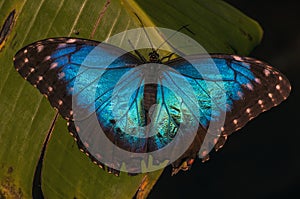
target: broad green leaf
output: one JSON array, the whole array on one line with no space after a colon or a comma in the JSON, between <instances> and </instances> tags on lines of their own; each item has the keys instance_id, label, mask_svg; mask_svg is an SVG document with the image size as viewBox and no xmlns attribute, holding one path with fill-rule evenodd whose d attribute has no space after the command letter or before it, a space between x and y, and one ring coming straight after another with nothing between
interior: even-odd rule
<instances>
[{"instance_id":1,"label":"broad green leaf","mask_svg":"<svg viewBox=\"0 0 300 199\"><path fill-rule=\"evenodd\" d=\"M28 0L24 1L14 0L1 0L0 5L0 25L2 26L6 18L12 10L16 9L16 15L12 29L6 39L0 46L0 140L0 196L31 198L32 183L35 170L45 138L56 113L45 98L33 87L23 79L14 69L12 59L15 53L22 47L38 40L51 37L74 36L102 41L110 36L128 29L140 27L140 23L134 13L138 15L145 25L176 29L186 24L195 34L186 33L205 47L208 52L236 53L242 55L246 55L261 41L262 31L257 23L222 1L210 0L193 1L167 0L163 1L127 0L113 0L109 1L99 0ZM42 170L42 190L46 198L132 198L142 183L142 188L138 195L142 198L146 197L162 171L147 174L143 174L132 177L122 172L120 177L116 177L100 169L78 150L76 143L68 134L65 120L59 117L47 147Z\"/></svg>"}]
</instances>

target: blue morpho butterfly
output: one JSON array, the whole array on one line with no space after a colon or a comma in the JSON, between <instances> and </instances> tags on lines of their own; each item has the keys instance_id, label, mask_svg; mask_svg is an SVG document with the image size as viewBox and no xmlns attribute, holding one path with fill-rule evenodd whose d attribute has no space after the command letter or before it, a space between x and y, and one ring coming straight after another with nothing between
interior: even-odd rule
<instances>
[{"instance_id":1,"label":"blue morpho butterfly","mask_svg":"<svg viewBox=\"0 0 300 199\"><path fill-rule=\"evenodd\" d=\"M223 81L226 95L226 118L219 137L213 143L215 149L221 148L225 142L228 135L244 126L247 122L261 113L277 105L287 98L291 89L288 79L276 69L261 61L252 58L221 54L210 54L211 58L214 62L222 77L221 79L212 78L209 73L199 75L187 60L181 57L169 60L163 63L167 65L180 73L182 78L189 82L196 95L201 115L199 119L199 127L193 142L179 158L172 163L173 173L190 168L199 151L207 131L210 121L217 117L211 110L212 103L219 103L210 99L210 92L204 80L218 86L218 81ZM150 106L154 104L159 104L164 107L164 114L168 114L166 119L161 123L160 132L139 142L132 137L123 132L124 126L120 126L111 114L112 89L126 72L138 67L145 63L145 59L136 56L117 47L105 43L100 50L104 57L94 57L92 61L101 62L108 56L114 56L115 52L124 54L113 62L104 72L101 79L97 84L96 93L90 96L87 88L80 105L91 98L94 100L95 110L98 120L106 135L114 144L128 151L139 153L151 152L162 148L170 142L176 133L176 125L180 126L180 115L183 111L174 94L160 84L159 81L166 81L176 86L172 73L161 77L157 84L149 84L143 85L142 80L139 85L140 89L135 92L131 99L133 105L126 114L131 114L131 120L124 125L135 125L144 126L150 122L149 116ZM79 148L91 158L93 162L102 167L101 157L90 153L90 146L82 141L78 134L79 128L74 124L72 105L73 86L76 78L81 76L86 77L84 71L79 72L79 68L83 63L84 58L100 43L96 41L76 38L52 38L35 42L18 51L14 58L14 66L21 75L49 99L50 104L58 110L62 117L68 121L68 130L77 142ZM191 59L209 72L210 65L205 64L208 57L199 55ZM163 61L154 49L149 55L149 62L159 63ZM108 171L118 175L120 171L107 167ZM141 80L141 76L135 76L129 81ZM183 93L188 88L179 88ZM99 70L104 68L101 64L98 66ZM159 113L152 122L159 118ZM82 77L80 81L86 81Z\"/></svg>"}]
</instances>

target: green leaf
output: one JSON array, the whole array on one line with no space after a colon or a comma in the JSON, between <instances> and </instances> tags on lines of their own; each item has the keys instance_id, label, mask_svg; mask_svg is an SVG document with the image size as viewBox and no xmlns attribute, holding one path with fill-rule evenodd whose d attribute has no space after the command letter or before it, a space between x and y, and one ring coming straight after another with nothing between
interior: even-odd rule
<instances>
[{"instance_id":1,"label":"green leaf","mask_svg":"<svg viewBox=\"0 0 300 199\"><path fill-rule=\"evenodd\" d=\"M0 2L0 25L2 25L11 11L16 10L15 19L11 30L0 45L0 136L0 196L31 198L32 183L35 170L45 138L53 120L55 112L47 100L15 71L12 60L15 53L22 47L38 40L51 37L74 36L79 32L79 36L101 41L117 33L133 28L140 27L140 23L134 13L138 15L146 26L156 26L173 29L177 29L186 24L196 35L188 34L205 47L208 52L236 53L242 55L246 55L261 41L262 31L257 23L222 1L210 0L195 1L189 0L184 1L176 0L155 1L135 0L116 0L112 1L96 0L29 0L25 1L11 0ZM145 198L160 175L161 171L148 174L142 174L132 177L122 173L120 177L116 177L100 169L79 151L74 140L68 135L66 122L59 117L46 150L42 173L42 190L46 198L132 198L142 184L138 197Z\"/></svg>"}]
</instances>

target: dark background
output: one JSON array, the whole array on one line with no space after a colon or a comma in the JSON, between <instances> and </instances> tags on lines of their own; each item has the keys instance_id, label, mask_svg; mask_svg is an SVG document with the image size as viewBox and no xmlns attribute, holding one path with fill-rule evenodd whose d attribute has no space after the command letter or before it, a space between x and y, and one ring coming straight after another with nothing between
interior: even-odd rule
<instances>
[{"instance_id":1,"label":"dark background","mask_svg":"<svg viewBox=\"0 0 300 199\"><path fill-rule=\"evenodd\" d=\"M279 69L282 73L286 75L290 81L292 86L292 91L289 98L278 106L262 114L257 118L251 121L242 129L230 136L223 148L217 152L213 152L209 161L203 164L198 160L193 166L191 171L185 172L181 172L175 176L171 177L171 166L167 167L149 195L149 199L170 198L270 198L300 198L300 129L299 105L300 69L300 9L295 2L289 1L227 0L227 2L237 8L250 17L258 21L264 30L264 36L262 42L250 55L251 56L267 62Z\"/></svg>"}]
</instances>

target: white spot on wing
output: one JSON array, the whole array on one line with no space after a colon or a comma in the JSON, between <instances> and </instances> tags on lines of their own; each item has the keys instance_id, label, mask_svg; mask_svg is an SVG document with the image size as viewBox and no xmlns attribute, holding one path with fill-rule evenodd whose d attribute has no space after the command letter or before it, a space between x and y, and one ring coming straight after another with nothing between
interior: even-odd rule
<instances>
[{"instance_id":1,"label":"white spot on wing","mask_svg":"<svg viewBox=\"0 0 300 199\"><path fill-rule=\"evenodd\" d=\"M22 52L25 54L29 51L26 49Z\"/></svg>"},{"instance_id":2,"label":"white spot on wing","mask_svg":"<svg viewBox=\"0 0 300 199\"><path fill-rule=\"evenodd\" d=\"M63 103L63 101L62 100L58 100L58 104L61 106Z\"/></svg>"},{"instance_id":3,"label":"white spot on wing","mask_svg":"<svg viewBox=\"0 0 300 199\"><path fill-rule=\"evenodd\" d=\"M250 107L249 109L248 107L246 110L246 114L247 112L249 114L251 111Z\"/></svg>"},{"instance_id":4,"label":"white spot on wing","mask_svg":"<svg viewBox=\"0 0 300 199\"><path fill-rule=\"evenodd\" d=\"M205 150L203 151L202 152L201 156L204 157L209 153Z\"/></svg>"},{"instance_id":5,"label":"white spot on wing","mask_svg":"<svg viewBox=\"0 0 300 199\"><path fill-rule=\"evenodd\" d=\"M254 60L256 61L254 62L259 64L263 62L259 60Z\"/></svg>"},{"instance_id":6,"label":"white spot on wing","mask_svg":"<svg viewBox=\"0 0 300 199\"><path fill-rule=\"evenodd\" d=\"M39 53L44 49L44 45L39 45L37 48L37 52Z\"/></svg>"},{"instance_id":7,"label":"white spot on wing","mask_svg":"<svg viewBox=\"0 0 300 199\"><path fill-rule=\"evenodd\" d=\"M279 76L278 78L281 82L283 80L282 76Z\"/></svg>"},{"instance_id":8,"label":"white spot on wing","mask_svg":"<svg viewBox=\"0 0 300 199\"><path fill-rule=\"evenodd\" d=\"M281 88L279 84L277 85L276 86L277 91L278 90L282 89Z\"/></svg>"},{"instance_id":9,"label":"white spot on wing","mask_svg":"<svg viewBox=\"0 0 300 199\"><path fill-rule=\"evenodd\" d=\"M233 55L232 57L237 61L243 61L243 59L241 57Z\"/></svg>"},{"instance_id":10,"label":"white spot on wing","mask_svg":"<svg viewBox=\"0 0 300 199\"><path fill-rule=\"evenodd\" d=\"M237 93L240 99L244 98L243 97L243 93L239 91Z\"/></svg>"},{"instance_id":11,"label":"white spot on wing","mask_svg":"<svg viewBox=\"0 0 300 199\"><path fill-rule=\"evenodd\" d=\"M47 61L51 59L51 56L46 56L44 60L45 61Z\"/></svg>"},{"instance_id":12,"label":"white spot on wing","mask_svg":"<svg viewBox=\"0 0 300 199\"><path fill-rule=\"evenodd\" d=\"M98 160L102 158L100 154L96 153L95 155Z\"/></svg>"},{"instance_id":13,"label":"white spot on wing","mask_svg":"<svg viewBox=\"0 0 300 199\"><path fill-rule=\"evenodd\" d=\"M58 45L58 48L63 48L67 46L67 44L66 43L62 43Z\"/></svg>"},{"instance_id":14,"label":"white spot on wing","mask_svg":"<svg viewBox=\"0 0 300 199\"><path fill-rule=\"evenodd\" d=\"M259 84L261 84L261 82L259 78L255 78L255 82Z\"/></svg>"},{"instance_id":15,"label":"white spot on wing","mask_svg":"<svg viewBox=\"0 0 300 199\"><path fill-rule=\"evenodd\" d=\"M235 125L239 122L238 121L237 119L234 119L233 122Z\"/></svg>"},{"instance_id":16,"label":"white spot on wing","mask_svg":"<svg viewBox=\"0 0 300 199\"><path fill-rule=\"evenodd\" d=\"M216 144L218 140L218 138L214 138L213 141L214 144Z\"/></svg>"},{"instance_id":17,"label":"white spot on wing","mask_svg":"<svg viewBox=\"0 0 300 199\"><path fill-rule=\"evenodd\" d=\"M267 75L267 78L270 74L270 71L266 69L263 70L265 71L263 71L266 77Z\"/></svg>"},{"instance_id":18,"label":"white spot on wing","mask_svg":"<svg viewBox=\"0 0 300 199\"><path fill-rule=\"evenodd\" d=\"M26 63L30 62L29 61L28 58L25 58L24 61Z\"/></svg>"},{"instance_id":19,"label":"white spot on wing","mask_svg":"<svg viewBox=\"0 0 300 199\"><path fill-rule=\"evenodd\" d=\"M273 97L273 94L272 93L268 93L268 97L271 98L272 102L276 101L275 100Z\"/></svg>"},{"instance_id":20,"label":"white spot on wing","mask_svg":"<svg viewBox=\"0 0 300 199\"><path fill-rule=\"evenodd\" d=\"M258 103L263 110L264 110L263 100L262 102L262 100L258 100Z\"/></svg>"},{"instance_id":21,"label":"white spot on wing","mask_svg":"<svg viewBox=\"0 0 300 199\"><path fill-rule=\"evenodd\" d=\"M65 42L68 43L72 43L76 42L76 39L69 39Z\"/></svg>"},{"instance_id":22,"label":"white spot on wing","mask_svg":"<svg viewBox=\"0 0 300 199\"><path fill-rule=\"evenodd\" d=\"M87 149L89 146L90 145L86 142L84 142L84 145Z\"/></svg>"},{"instance_id":23,"label":"white spot on wing","mask_svg":"<svg viewBox=\"0 0 300 199\"><path fill-rule=\"evenodd\" d=\"M55 62L51 64L50 69L50 70L55 68L59 65L57 64L59 63Z\"/></svg>"},{"instance_id":24,"label":"white spot on wing","mask_svg":"<svg viewBox=\"0 0 300 199\"><path fill-rule=\"evenodd\" d=\"M65 77L65 74L66 73L62 72L58 74L58 79L63 79L61 78Z\"/></svg>"},{"instance_id":25,"label":"white spot on wing","mask_svg":"<svg viewBox=\"0 0 300 199\"><path fill-rule=\"evenodd\" d=\"M273 94L272 93L268 93L269 98L273 98Z\"/></svg>"},{"instance_id":26,"label":"white spot on wing","mask_svg":"<svg viewBox=\"0 0 300 199\"><path fill-rule=\"evenodd\" d=\"M253 85L249 83L246 84L248 85L246 85L249 90L253 90Z\"/></svg>"}]
</instances>

